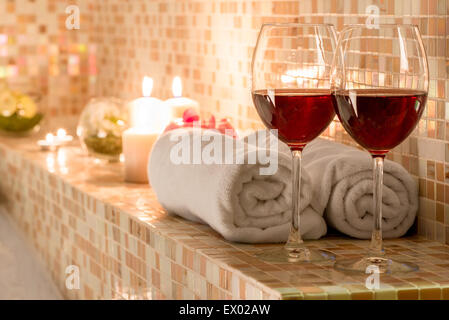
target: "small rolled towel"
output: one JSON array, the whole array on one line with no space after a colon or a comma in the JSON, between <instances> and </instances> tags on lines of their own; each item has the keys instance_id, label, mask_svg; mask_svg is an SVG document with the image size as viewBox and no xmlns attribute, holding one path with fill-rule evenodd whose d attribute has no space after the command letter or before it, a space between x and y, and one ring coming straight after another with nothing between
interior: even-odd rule
<instances>
[{"instance_id":1,"label":"small rolled towel","mask_svg":"<svg viewBox=\"0 0 449 320\"><path fill-rule=\"evenodd\" d=\"M325 210L325 217L327 224L343 233L356 238L369 239L373 228L373 173L371 156L366 152L344 145L322 139L316 139L305 148L303 155L303 170L307 172L312 179L313 197L310 206L319 213ZM382 204L383 220L382 225L384 238L396 238L404 235L413 224L418 210L418 190L416 182L402 166L387 159L384 164L384 178Z\"/></svg>"},{"instance_id":2,"label":"small rolled towel","mask_svg":"<svg viewBox=\"0 0 449 320\"><path fill-rule=\"evenodd\" d=\"M149 179L159 201L168 213L176 214L187 219L208 224L227 240L248 243L286 242L289 233L291 214L291 157L289 148L279 143L279 148L269 145L265 148L255 145L249 137L238 140L211 130L194 129L177 129L162 135L153 148L149 162ZM310 207L312 197L310 176L305 172L302 177L301 200L301 233L305 239L317 239L326 234L327 229L323 216ZM194 161L192 152L200 146L203 155L209 153L214 144L221 154L210 153L217 161L210 163ZM271 159L277 158L278 166L276 171L268 175L261 174L261 168L267 168L267 163L260 160L258 154L267 153ZM226 146L230 146L234 153L231 161L226 162L225 157L230 155ZM264 133L260 141L267 137L267 131L259 131L250 136ZM245 159L244 164L235 164L238 156ZM181 161L182 156L190 161ZM190 154L184 153L189 148ZM257 159L252 163L249 159Z\"/></svg>"}]
</instances>

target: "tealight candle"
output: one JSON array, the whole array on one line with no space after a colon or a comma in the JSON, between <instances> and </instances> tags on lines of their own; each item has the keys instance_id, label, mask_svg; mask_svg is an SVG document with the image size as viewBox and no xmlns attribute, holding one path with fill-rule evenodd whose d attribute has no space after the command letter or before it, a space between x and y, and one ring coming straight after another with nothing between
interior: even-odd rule
<instances>
[{"instance_id":1,"label":"tealight candle","mask_svg":"<svg viewBox=\"0 0 449 320\"><path fill-rule=\"evenodd\" d=\"M199 112L199 103L196 101L182 96L182 82L180 77L174 77L172 85L173 98L166 100L164 103L171 109L173 118L182 118L185 110L192 108Z\"/></svg>"},{"instance_id":2,"label":"tealight candle","mask_svg":"<svg viewBox=\"0 0 449 320\"><path fill-rule=\"evenodd\" d=\"M61 145L60 143L55 137L52 133L47 133L45 140L39 140L38 143L42 151L56 151L59 147Z\"/></svg>"},{"instance_id":3,"label":"tealight candle","mask_svg":"<svg viewBox=\"0 0 449 320\"><path fill-rule=\"evenodd\" d=\"M73 140L73 136L69 135L67 135L67 133L65 129L60 128L60 129L57 130L56 136L56 140L61 143L64 144L72 141Z\"/></svg>"},{"instance_id":4,"label":"tealight candle","mask_svg":"<svg viewBox=\"0 0 449 320\"><path fill-rule=\"evenodd\" d=\"M65 129L61 128L59 130L58 128L56 135L52 133L47 133L45 140L39 140L37 143L40 147L42 151L56 151L59 147L68 143L72 141L73 139L72 135L67 135L67 133Z\"/></svg>"},{"instance_id":5,"label":"tealight candle","mask_svg":"<svg viewBox=\"0 0 449 320\"><path fill-rule=\"evenodd\" d=\"M161 100L150 97L153 85L152 78L145 77L142 85L143 97L135 100L131 102L131 128L123 132L123 148L125 171L125 181L135 183L148 183L147 164L151 150L156 140L168 124L171 116L170 109L165 106Z\"/></svg>"}]
</instances>

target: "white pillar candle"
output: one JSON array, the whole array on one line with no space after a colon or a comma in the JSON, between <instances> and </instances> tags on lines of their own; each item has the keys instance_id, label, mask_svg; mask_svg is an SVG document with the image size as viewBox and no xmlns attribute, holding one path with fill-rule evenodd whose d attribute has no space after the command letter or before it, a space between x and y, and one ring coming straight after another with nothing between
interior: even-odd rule
<instances>
[{"instance_id":1,"label":"white pillar candle","mask_svg":"<svg viewBox=\"0 0 449 320\"><path fill-rule=\"evenodd\" d=\"M144 183L148 182L147 165L151 150L156 140L163 131L170 121L171 115L170 109L165 106L161 100L150 97L153 85L153 80L145 76L142 87L144 96L131 102L130 106L131 118L131 128L127 130L123 133L123 148L125 171L125 181L135 183Z\"/></svg>"},{"instance_id":2,"label":"white pillar candle","mask_svg":"<svg viewBox=\"0 0 449 320\"><path fill-rule=\"evenodd\" d=\"M182 96L182 83L180 77L176 77L173 79L172 90L174 97L165 101L165 103L171 110L173 118L182 118L184 111L191 108L195 109L199 114L199 103L196 101Z\"/></svg>"}]
</instances>

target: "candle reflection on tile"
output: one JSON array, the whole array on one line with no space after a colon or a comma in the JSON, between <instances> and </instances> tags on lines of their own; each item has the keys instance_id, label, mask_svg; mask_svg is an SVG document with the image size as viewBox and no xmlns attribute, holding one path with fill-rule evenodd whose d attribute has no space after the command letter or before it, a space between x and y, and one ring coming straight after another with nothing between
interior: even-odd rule
<instances>
[{"instance_id":1,"label":"candle reflection on tile","mask_svg":"<svg viewBox=\"0 0 449 320\"><path fill-rule=\"evenodd\" d=\"M50 171L48 172L54 173L55 171L55 159L54 154L50 153L46 156L46 161L47 169Z\"/></svg>"},{"instance_id":2,"label":"candle reflection on tile","mask_svg":"<svg viewBox=\"0 0 449 320\"><path fill-rule=\"evenodd\" d=\"M59 149L57 155L57 162L59 170L64 175L69 173L69 169L68 169L66 161L67 161L67 155L65 150L63 149Z\"/></svg>"}]
</instances>

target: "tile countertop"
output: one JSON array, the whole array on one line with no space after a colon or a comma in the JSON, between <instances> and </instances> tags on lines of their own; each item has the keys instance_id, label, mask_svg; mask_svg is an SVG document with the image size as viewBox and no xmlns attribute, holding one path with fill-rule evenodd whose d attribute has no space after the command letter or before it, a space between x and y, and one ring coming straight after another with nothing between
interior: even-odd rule
<instances>
[{"instance_id":1,"label":"tile countertop","mask_svg":"<svg viewBox=\"0 0 449 320\"><path fill-rule=\"evenodd\" d=\"M148 185L128 184L124 182L122 165L99 162L84 155L76 142L56 153L38 151L36 139L0 137L0 202L4 211L10 213L31 241L51 272L55 281L64 295L72 299L148 298L157 299L394 299L449 299L449 247L418 237L412 237L385 241L387 252L400 259L416 262L421 271L400 276L380 276L381 288L376 290L369 290L365 287L366 275L349 275L334 270L331 264L270 264L259 260L252 255L274 245L251 245L231 243L224 240L209 227L167 215L158 203L154 193ZM327 237L308 244L335 252L337 258L358 256L364 253L368 242L345 238ZM78 266L80 271L80 289L69 289L65 286L67 268L71 265Z\"/></svg>"}]
</instances>

